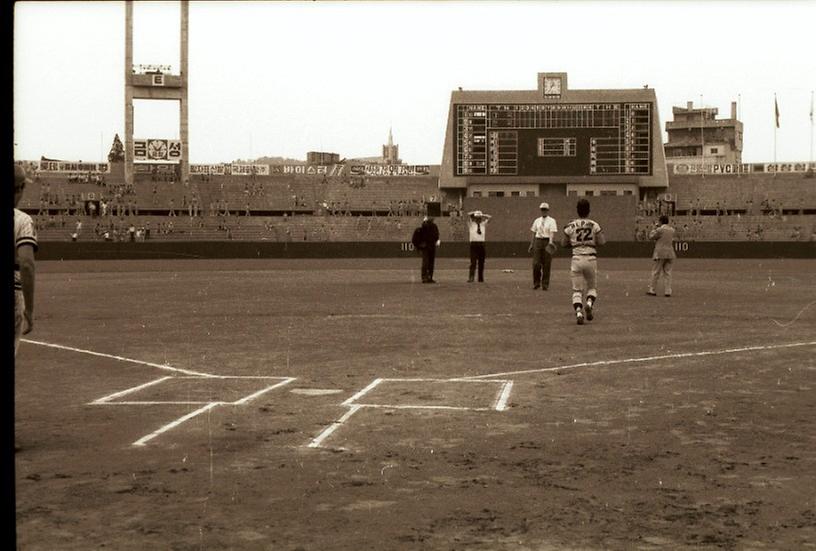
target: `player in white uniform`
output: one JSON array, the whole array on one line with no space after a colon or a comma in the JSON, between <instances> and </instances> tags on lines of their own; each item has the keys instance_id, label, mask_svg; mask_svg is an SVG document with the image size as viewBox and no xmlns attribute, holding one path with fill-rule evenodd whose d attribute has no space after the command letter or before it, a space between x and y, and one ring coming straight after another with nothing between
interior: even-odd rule
<instances>
[{"instance_id":1,"label":"player in white uniform","mask_svg":"<svg viewBox=\"0 0 816 551\"><path fill-rule=\"evenodd\" d=\"M21 198L28 179L24 169L19 165L15 165L14 214L15 263L14 270L15 308L15 357L18 348L21 336L30 332L33 328L34 294L35 271L34 254L37 248L36 232L31 217L20 210L16 208Z\"/></svg>"},{"instance_id":2,"label":"player in white uniform","mask_svg":"<svg viewBox=\"0 0 816 551\"><path fill-rule=\"evenodd\" d=\"M605 244L605 237L599 224L588 218L590 211L589 201L585 199L580 199L577 204L577 211L579 218L572 221L564 227L562 238L562 246L568 246L572 248L571 274L572 286L572 300L576 315L577 325L583 325L585 318L591 321L593 317L593 308L598 295L596 287L597 272L596 253L596 247ZM584 308L584 291L587 295Z\"/></svg>"}]
</instances>

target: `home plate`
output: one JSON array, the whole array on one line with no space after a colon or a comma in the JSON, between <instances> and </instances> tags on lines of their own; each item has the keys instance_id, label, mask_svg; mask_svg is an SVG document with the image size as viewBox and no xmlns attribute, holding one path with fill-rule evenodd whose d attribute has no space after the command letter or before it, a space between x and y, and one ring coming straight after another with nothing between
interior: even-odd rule
<instances>
[{"instance_id":1,"label":"home plate","mask_svg":"<svg viewBox=\"0 0 816 551\"><path fill-rule=\"evenodd\" d=\"M304 389L298 388L300 389L294 389L289 392L300 395L313 396L317 396L335 394L343 392L343 389L310 389L306 388Z\"/></svg>"}]
</instances>

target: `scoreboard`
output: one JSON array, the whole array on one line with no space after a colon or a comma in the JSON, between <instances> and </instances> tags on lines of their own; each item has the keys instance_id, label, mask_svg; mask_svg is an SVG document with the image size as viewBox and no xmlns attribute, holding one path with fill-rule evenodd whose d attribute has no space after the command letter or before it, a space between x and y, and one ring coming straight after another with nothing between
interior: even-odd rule
<instances>
[{"instance_id":1,"label":"scoreboard","mask_svg":"<svg viewBox=\"0 0 816 551\"><path fill-rule=\"evenodd\" d=\"M605 175L652 175L652 102L630 103L617 103L543 104L455 104L454 176L582 176Z\"/></svg>"}]
</instances>

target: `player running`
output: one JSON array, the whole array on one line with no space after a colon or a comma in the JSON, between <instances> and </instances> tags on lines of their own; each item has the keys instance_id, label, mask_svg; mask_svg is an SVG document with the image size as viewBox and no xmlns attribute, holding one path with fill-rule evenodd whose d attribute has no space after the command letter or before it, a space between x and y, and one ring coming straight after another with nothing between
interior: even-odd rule
<instances>
[{"instance_id":1,"label":"player running","mask_svg":"<svg viewBox=\"0 0 816 551\"><path fill-rule=\"evenodd\" d=\"M576 207L579 218L572 221L564 227L561 240L562 246L572 248L571 275L573 295L572 300L576 315L577 325L583 325L585 318L591 321L593 317L593 308L597 297L596 280L597 276L596 253L596 247L605 244L605 237L599 224L588 218L590 211L590 202L585 199L579 199ZM584 290L586 294L586 307L583 300Z\"/></svg>"}]
</instances>

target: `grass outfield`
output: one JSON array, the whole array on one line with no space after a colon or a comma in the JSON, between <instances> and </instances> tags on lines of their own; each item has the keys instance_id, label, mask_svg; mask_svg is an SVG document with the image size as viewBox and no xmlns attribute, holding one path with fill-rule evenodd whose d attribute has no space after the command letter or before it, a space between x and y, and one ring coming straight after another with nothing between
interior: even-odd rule
<instances>
[{"instance_id":1,"label":"grass outfield","mask_svg":"<svg viewBox=\"0 0 816 551\"><path fill-rule=\"evenodd\" d=\"M568 260L556 258L549 292L533 291L529 259L488 259L485 284L467 283L467 260L438 259L435 285L419 284L419 259L39 262L36 327L20 346L15 373L17 509L18 546L22 549L394 549L800 549L816 546L816 317L814 261L806 260L680 260L676 266L673 298L645 296L651 261L599 258L599 298L594 321L577 327L571 307Z\"/></svg>"}]
</instances>

